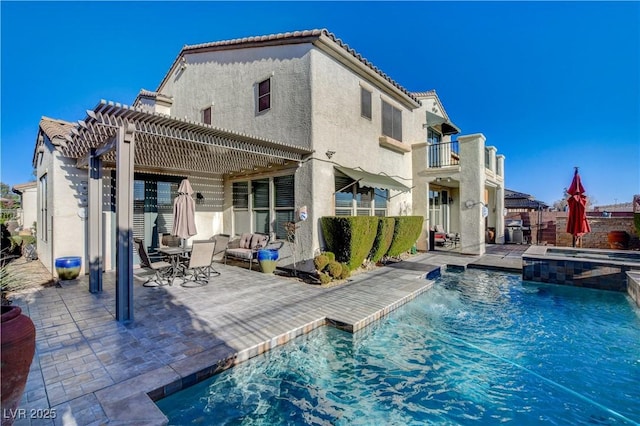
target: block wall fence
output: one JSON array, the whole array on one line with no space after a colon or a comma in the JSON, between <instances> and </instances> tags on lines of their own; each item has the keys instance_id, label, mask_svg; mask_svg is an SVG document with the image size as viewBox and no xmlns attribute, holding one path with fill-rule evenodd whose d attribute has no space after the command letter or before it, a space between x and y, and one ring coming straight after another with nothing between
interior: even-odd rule
<instances>
[{"instance_id":1,"label":"block wall fence","mask_svg":"<svg viewBox=\"0 0 640 426\"><path fill-rule=\"evenodd\" d=\"M531 228L531 244L572 247L572 235L566 232L567 212L544 211L542 212L512 212L507 214L506 219L518 219L523 221L523 226ZM582 243L582 248L594 248L609 249L608 233L612 231L624 231L630 235L629 249L640 250L640 240L635 228L633 213L623 214L619 213L610 217L602 217L601 213L596 214L588 214L587 218L591 227L591 232L583 236Z\"/></svg>"}]
</instances>

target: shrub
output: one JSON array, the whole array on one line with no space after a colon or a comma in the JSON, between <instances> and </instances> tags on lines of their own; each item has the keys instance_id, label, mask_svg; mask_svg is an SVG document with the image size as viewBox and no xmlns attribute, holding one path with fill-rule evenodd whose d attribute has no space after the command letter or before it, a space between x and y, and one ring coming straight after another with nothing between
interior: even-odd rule
<instances>
[{"instance_id":1,"label":"shrub","mask_svg":"<svg viewBox=\"0 0 640 426\"><path fill-rule=\"evenodd\" d=\"M335 254L333 252L327 251L329 252L323 252L324 255L329 259L329 263L334 262L335 262L336 258L335 259Z\"/></svg>"},{"instance_id":2,"label":"shrub","mask_svg":"<svg viewBox=\"0 0 640 426\"><path fill-rule=\"evenodd\" d=\"M636 232L637 235L640 236L640 213L634 213L634 220Z\"/></svg>"},{"instance_id":3,"label":"shrub","mask_svg":"<svg viewBox=\"0 0 640 426\"><path fill-rule=\"evenodd\" d=\"M314 264L316 269L320 272L329 264L329 260L327 256L324 254L320 254L314 258Z\"/></svg>"},{"instance_id":4,"label":"shrub","mask_svg":"<svg viewBox=\"0 0 640 426\"><path fill-rule=\"evenodd\" d=\"M342 270L342 266L340 263L333 261L335 262L330 262L328 266L328 272L331 277L335 279L337 279L341 276Z\"/></svg>"},{"instance_id":5,"label":"shrub","mask_svg":"<svg viewBox=\"0 0 640 426\"><path fill-rule=\"evenodd\" d=\"M343 280L348 278L350 275L350 271L347 264L341 262L342 270L339 278Z\"/></svg>"},{"instance_id":6,"label":"shrub","mask_svg":"<svg viewBox=\"0 0 640 426\"><path fill-rule=\"evenodd\" d=\"M377 263L387 252L393 240L395 219L391 217L381 217L379 220L376 237L369 255L372 262Z\"/></svg>"},{"instance_id":7,"label":"shrub","mask_svg":"<svg viewBox=\"0 0 640 426\"><path fill-rule=\"evenodd\" d=\"M362 216L350 216L348 217L321 217L321 223L324 239L329 250L334 253L337 261L347 263L349 270L354 270L360 266L370 251L377 232L378 222L378 217Z\"/></svg>"},{"instance_id":8,"label":"shrub","mask_svg":"<svg viewBox=\"0 0 640 426\"><path fill-rule=\"evenodd\" d=\"M332 280L332 278L327 274L323 272L319 272L319 277L321 284L327 284L331 282Z\"/></svg>"},{"instance_id":9,"label":"shrub","mask_svg":"<svg viewBox=\"0 0 640 426\"><path fill-rule=\"evenodd\" d=\"M397 256L410 250L419 237L422 230L423 216L399 216L395 218L395 223L392 242L386 254L389 256Z\"/></svg>"}]
</instances>

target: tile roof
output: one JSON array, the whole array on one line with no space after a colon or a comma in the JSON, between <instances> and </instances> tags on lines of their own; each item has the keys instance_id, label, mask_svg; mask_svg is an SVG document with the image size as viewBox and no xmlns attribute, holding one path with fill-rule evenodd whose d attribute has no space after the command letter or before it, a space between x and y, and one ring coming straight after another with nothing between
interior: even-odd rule
<instances>
[{"instance_id":1,"label":"tile roof","mask_svg":"<svg viewBox=\"0 0 640 426\"><path fill-rule=\"evenodd\" d=\"M157 97L158 93L158 92L146 90L147 89L141 89L138 95L138 97L146 97L153 98Z\"/></svg>"},{"instance_id":2,"label":"tile roof","mask_svg":"<svg viewBox=\"0 0 640 426\"><path fill-rule=\"evenodd\" d=\"M71 134L71 128L75 127L75 124L63 120L55 119L50 118L45 116L42 116L39 126L45 134L52 142L56 138L63 138Z\"/></svg>"},{"instance_id":3,"label":"tile roof","mask_svg":"<svg viewBox=\"0 0 640 426\"><path fill-rule=\"evenodd\" d=\"M412 92L412 94L416 97L420 97L435 96L433 95L437 96L436 90L434 89L431 90L419 92Z\"/></svg>"},{"instance_id":4,"label":"tile roof","mask_svg":"<svg viewBox=\"0 0 640 426\"><path fill-rule=\"evenodd\" d=\"M227 50L235 48L243 48L283 44L290 44L310 42L312 43L321 37L326 37L343 49L360 62L363 66L367 67L375 72L416 103L420 105L420 101L410 92L392 79L369 61L332 33L326 29L315 29L311 30L307 30L241 38L183 46L181 50L161 82L158 87L159 92L175 65L179 62L185 53L201 51L222 50Z\"/></svg>"},{"instance_id":5,"label":"tile roof","mask_svg":"<svg viewBox=\"0 0 640 426\"><path fill-rule=\"evenodd\" d=\"M536 209L540 207L543 208L548 208L549 206L545 203L541 201L536 200L532 195L511 190L505 188L504 194L505 202L505 208L532 208Z\"/></svg>"}]
</instances>

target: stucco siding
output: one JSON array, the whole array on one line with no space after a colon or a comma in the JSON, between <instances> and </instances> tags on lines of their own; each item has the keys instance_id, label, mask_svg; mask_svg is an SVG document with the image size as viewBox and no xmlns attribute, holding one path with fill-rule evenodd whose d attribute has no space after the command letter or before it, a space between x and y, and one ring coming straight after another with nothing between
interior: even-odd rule
<instances>
[{"instance_id":1,"label":"stucco siding","mask_svg":"<svg viewBox=\"0 0 640 426\"><path fill-rule=\"evenodd\" d=\"M162 94L173 97L171 116L202 122L202 109L212 106L211 125L309 148L310 140L310 119L309 58L310 44L289 45L187 54L185 69L178 68L177 72L168 79L162 90ZM258 114L256 106L257 83L271 77L271 109Z\"/></svg>"},{"instance_id":2,"label":"stucco siding","mask_svg":"<svg viewBox=\"0 0 640 426\"><path fill-rule=\"evenodd\" d=\"M53 229L53 238L56 243L53 254L55 258L66 256L81 256L83 260L81 275L85 273L86 266L86 219L80 217L79 213L80 209L86 207L86 195L81 195L82 187L86 188L88 179L86 170L80 170L75 167L75 160L63 157L56 151L54 161L59 164L55 167L56 172L54 178L50 183L55 195L53 202L55 222Z\"/></svg>"},{"instance_id":3,"label":"stucco siding","mask_svg":"<svg viewBox=\"0 0 640 426\"><path fill-rule=\"evenodd\" d=\"M381 90L374 82L365 79L331 57L318 50L312 50L311 55L311 80L313 121L312 126L312 147L315 152L314 157L320 159L312 162L311 173L315 218L334 214L334 164L352 168L360 167L365 170L374 173L386 173L407 186L412 187L412 160L411 153L400 153L380 146L379 139L382 135L382 100L402 110L402 143L410 147L413 142L421 139L414 115L414 111L397 102ZM391 195L397 195L389 201L388 215L406 215L412 212L410 194L391 191ZM361 116L361 86L372 93L371 119ZM314 231L313 242L316 247L322 244L318 226ZM325 152L336 151L329 163Z\"/></svg>"}]
</instances>

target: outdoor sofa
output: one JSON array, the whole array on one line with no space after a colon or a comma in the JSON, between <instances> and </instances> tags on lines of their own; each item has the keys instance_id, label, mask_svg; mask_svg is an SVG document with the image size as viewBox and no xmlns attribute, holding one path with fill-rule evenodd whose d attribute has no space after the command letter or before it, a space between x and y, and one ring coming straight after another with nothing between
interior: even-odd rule
<instances>
[{"instance_id":1,"label":"outdoor sofa","mask_svg":"<svg viewBox=\"0 0 640 426\"><path fill-rule=\"evenodd\" d=\"M233 240L228 243L224 256L225 265L227 263L227 259L230 258L249 262L249 269L252 269L253 260L257 258L257 252L261 249L279 250L284 244L280 241L269 243L270 237L268 234L260 233L243 233L240 237Z\"/></svg>"}]
</instances>

